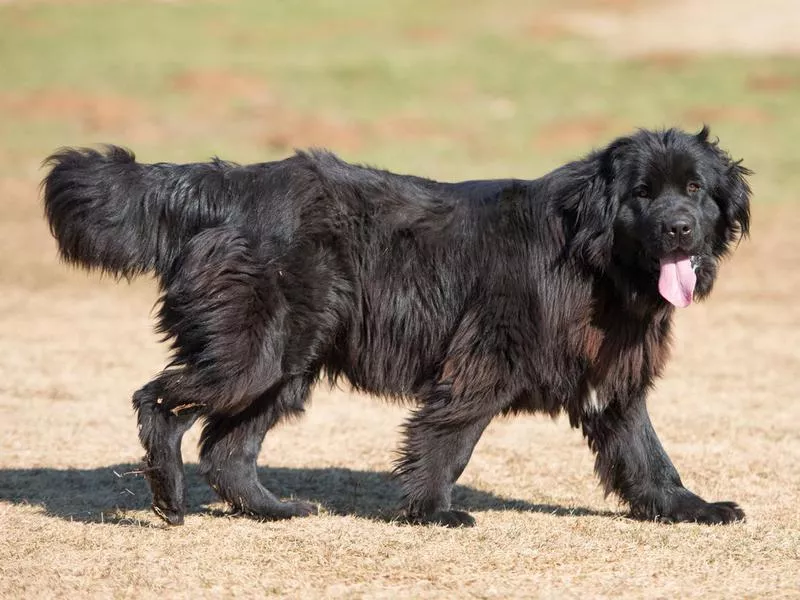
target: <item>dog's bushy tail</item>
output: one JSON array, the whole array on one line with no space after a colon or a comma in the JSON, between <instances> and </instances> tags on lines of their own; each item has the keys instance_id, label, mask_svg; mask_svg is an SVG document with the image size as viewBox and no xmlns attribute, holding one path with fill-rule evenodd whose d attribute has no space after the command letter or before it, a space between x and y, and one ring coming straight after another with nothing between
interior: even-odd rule
<instances>
[{"instance_id":1,"label":"dog's bushy tail","mask_svg":"<svg viewBox=\"0 0 800 600\"><path fill-rule=\"evenodd\" d=\"M59 151L44 161L51 170L42 183L45 212L63 259L74 264L128 278L148 272L167 273L181 249L191 237L204 228L216 225L224 220L225 204L220 201L225 189L225 172L228 165L220 161L185 165L137 163L132 152L116 146L106 146L102 150L66 148Z\"/></svg>"}]
</instances>

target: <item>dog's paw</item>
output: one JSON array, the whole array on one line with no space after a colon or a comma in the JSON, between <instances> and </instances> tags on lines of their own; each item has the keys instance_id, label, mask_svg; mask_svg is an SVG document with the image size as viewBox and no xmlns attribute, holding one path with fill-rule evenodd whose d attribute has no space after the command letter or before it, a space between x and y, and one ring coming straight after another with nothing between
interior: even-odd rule
<instances>
[{"instance_id":1,"label":"dog's paw","mask_svg":"<svg viewBox=\"0 0 800 600\"><path fill-rule=\"evenodd\" d=\"M156 503L152 503L152 511L169 525L174 526L184 525L184 511L164 506L160 506Z\"/></svg>"},{"instance_id":2,"label":"dog's paw","mask_svg":"<svg viewBox=\"0 0 800 600\"><path fill-rule=\"evenodd\" d=\"M299 500L292 501L286 501L282 503L286 508L287 517L304 517L316 515L319 513L319 507L315 504L310 502Z\"/></svg>"},{"instance_id":3,"label":"dog's paw","mask_svg":"<svg viewBox=\"0 0 800 600\"><path fill-rule=\"evenodd\" d=\"M264 506L257 507L236 505L232 505L233 513L254 518L259 520L272 521L288 519L298 517L305 517L319 514L319 509L316 504L301 500L286 500L288 501L271 502Z\"/></svg>"},{"instance_id":4,"label":"dog's paw","mask_svg":"<svg viewBox=\"0 0 800 600\"><path fill-rule=\"evenodd\" d=\"M697 498L689 502L681 500L666 514L658 516L658 520L665 523L692 522L711 525L718 524L727 524L745 519L744 511L734 502L706 502L701 499Z\"/></svg>"},{"instance_id":5,"label":"dog's paw","mask_svg":"<svg viewBox=\"0 0 800 600\"><path fill-rule=\"evenodd\" d=\"M657 521L663 523L674 523L685 522L711 525L718 524L727 524L746 519L744 512L735 502L716 502L710 503L686 490L682 490L677 493L671 493L663 495L666 501L658 503L649 503L645 506L639 507L632 507L632 517L640 519Z\"/></svg>"},{"instance_id":6,"label":"dog's paw","mask_svg":"<svg viewBox=\"0 0 800 600\"><path fill-rule=\"evenodd\" d=\"M438 525L451 528L466 527L474 527L476 523L475 519L468 513L464 511L454 510L443 510L430 513L411 517L407 520L412 524L425 525Z\"/></svg>"}]
</instances>

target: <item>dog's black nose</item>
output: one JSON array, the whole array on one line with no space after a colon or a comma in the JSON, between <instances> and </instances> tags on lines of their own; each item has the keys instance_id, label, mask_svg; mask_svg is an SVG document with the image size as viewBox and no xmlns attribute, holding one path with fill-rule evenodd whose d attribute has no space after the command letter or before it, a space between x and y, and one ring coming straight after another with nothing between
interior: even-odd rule
<instances>
[{"instance_id":1,"label":"dog's black nose","mask_svg":"<svg viewBox=\"0 0 800 600\"><path fill-rule=\"evenodd\" d=\"M676 244L680 245L691 240L693 228L689 220L684 218L678 218L673 221L665 223L663 227L665 237Z\"/></svg>"}]
</instances>

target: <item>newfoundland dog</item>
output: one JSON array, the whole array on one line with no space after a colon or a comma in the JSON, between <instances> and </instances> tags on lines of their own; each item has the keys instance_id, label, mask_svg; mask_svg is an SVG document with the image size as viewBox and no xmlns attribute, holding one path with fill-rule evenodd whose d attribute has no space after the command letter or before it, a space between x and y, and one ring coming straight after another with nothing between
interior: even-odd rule
<instances>
[{"instance_id":1,"label":"newfoundland dog","mask_svg":"<svg viewBox=\"0 0 800 600\"><path fill-rule=\"evenodd\" d=\"M572 426L581 429L596 457L596 471L607 492L616 492L636 518L673 522L729 523L745 517L734 502L707 502L685 488L650 423L645 400L668 357L673 312L711 293L719 261L748 230L750 190L745 178L750 172L721 149L705 128L695 135L678 130L639 131L535 180L503 179L446 183L350 164L325 151L298 152L285 160L243 166L219 160L194 164L139 164L131 152L111 145L101 150L63 149L47 159L50 170L43 183L46 216L65 261L127 278L154 272L162 289L157 327L171 342L173 357L167 368L133 395L155 512L169 524L182 524L187 506L180 444L183 433L202 418L201 469L213 489L237 510L272 520L314 514L315 504L276 498L257 478L256 461L265 433L282 419L300 414L317 379L345 380L366 393L415 401L395 471L403 491L407 520L451 526L474 525L473 516L451 508L451 491L486 426L497 416L523 412L566 413Z\"/></svg>"}]
</instances>

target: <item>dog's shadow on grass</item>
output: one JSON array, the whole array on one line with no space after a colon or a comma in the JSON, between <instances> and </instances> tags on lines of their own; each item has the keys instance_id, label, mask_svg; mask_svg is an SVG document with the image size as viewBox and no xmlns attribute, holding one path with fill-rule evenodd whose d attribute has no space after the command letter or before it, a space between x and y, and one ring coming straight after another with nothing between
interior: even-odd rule
<instances>
[{"instance_id":1,"label":"dog's shadow on grass","mask_svg":"<svg viewBox=\"0 0 800 600\"><path fill-rule=\"evenodd\" d=\"M141 511L150 507L150 493L139 466L134 464L119 464L114 466L86 469L56 469L50 468L0 469L0 502L22 505L41 506L48 514L71 521L143 525L161 523L154 515L142 518ZM341 468L259 468L259 478L276 494L283 496L289 495L319 503L327 514L350 515L386 521L399 519L401 500L399 488L387 472L358 471ZM520 500L506 498L464 485L455 485L452 505L470 511L501 510L527 511L562 516L612 515L615 513L545 504L535 504ZM189 514L225 514L219 499L204 481L195 464L185 465L188 484Z\"/></svg>"}]
</instances>

